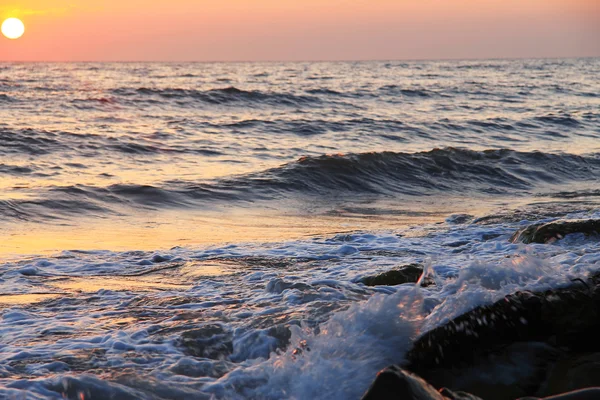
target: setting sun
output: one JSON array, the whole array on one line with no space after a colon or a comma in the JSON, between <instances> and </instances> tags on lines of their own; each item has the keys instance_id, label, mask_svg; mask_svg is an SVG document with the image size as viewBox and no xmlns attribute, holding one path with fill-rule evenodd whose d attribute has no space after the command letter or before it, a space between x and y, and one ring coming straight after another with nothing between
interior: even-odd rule
<instances>
[{"instance_id":1,"label":"setting sun","mask_svg":"<svg viewBox=\"0 0 600 400\"><path fill-rule=\"evenodd\" d=\"M22 21L16 18L7 18L3 23L1 28L2 34L6 37L10 39L18 39L23 35L25 31L25 27Z\"/></svg>"}]
</instances>

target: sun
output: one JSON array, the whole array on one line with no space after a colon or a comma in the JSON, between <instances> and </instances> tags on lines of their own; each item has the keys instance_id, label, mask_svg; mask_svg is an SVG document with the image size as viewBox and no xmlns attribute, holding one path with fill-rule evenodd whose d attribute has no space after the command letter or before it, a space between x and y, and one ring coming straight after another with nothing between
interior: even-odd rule
<instances>
[{"instance_id":1,"label":"sun","mask_svg":"<svg viewBox=\"0 0 600 400\"><path fill-rule=\"evenodd\" d=\"M10 39L18 39L23 35L25 31L25 27L22 21L16 18L7 18L2 24L1 28L2 34L6 37Z\"/></svg>"}]
</instances>

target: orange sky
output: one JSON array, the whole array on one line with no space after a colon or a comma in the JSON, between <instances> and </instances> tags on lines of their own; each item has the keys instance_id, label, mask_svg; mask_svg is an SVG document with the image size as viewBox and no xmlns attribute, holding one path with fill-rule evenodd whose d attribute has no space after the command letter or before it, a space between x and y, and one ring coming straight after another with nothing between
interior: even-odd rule
<instances>
[{"instance_id":1,"label":"orange sky","mask_svg":"<svg viewBox=\"0 0 600 400\"><path fill-rule=\"evenodd\" d=\"M287 0L0 0L0 18L17 17L24 21L27 28L24 38L13 41L0 37L0 61L112 61L318 60L413 59L520 57L600 56L600 0Z\"/></svg>"}]
</instances>

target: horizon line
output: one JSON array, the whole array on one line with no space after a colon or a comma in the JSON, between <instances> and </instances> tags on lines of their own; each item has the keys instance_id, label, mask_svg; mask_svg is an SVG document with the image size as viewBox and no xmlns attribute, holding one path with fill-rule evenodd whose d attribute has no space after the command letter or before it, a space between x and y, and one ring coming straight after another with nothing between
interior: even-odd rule
<instances>
[{"instance_id":1,"label":"horizon line","mask_svg":"<svg viewBox=\"0 0 600 400\"><path fill-rule=\"evenodd\" d=\"M290 60L275 59L269 60L0 60L0 63L125 63L199 63L211 64L226 63L311 63L349 63L372 62L434 62L457 61L504 61L531 60L554 60L593 59L600 58L600 55L567 56L544 56L518 57L494 57L436 58L377 59L336 59L332 60L322 59Z\"/></svg>"}]
</instances>

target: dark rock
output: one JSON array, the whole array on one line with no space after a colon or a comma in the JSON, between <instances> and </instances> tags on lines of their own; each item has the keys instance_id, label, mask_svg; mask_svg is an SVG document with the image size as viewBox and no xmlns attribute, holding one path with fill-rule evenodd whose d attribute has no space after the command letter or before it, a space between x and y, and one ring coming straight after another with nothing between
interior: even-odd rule
<instances>
[{"instance_id":1,"label":"dark rock","mask_svg":"<svg viewBox=\"0 0 600 400\"><path fill-rule=\"evenodd\" d=\"M440 394L446 398L450 400L483 400L478 397L466 392L458 391L455 392L450 390L446 388L444 388L440 390Z\"/></svg>"},{"instance_id":2,"label":"dark rock","mask_svg":"<svg viewBox=\"0 0 600 400\"><path fill-rule=\"evenodd\" d=\"M427 381L435 387L450 386L454 390L459 390L480 396L486 400L495 400L514 399L536 393L544 383L553 363L561 356L562 352L544 343L534 342L518 342L497 350L496 352L475 357L470 365L447 369L439 368L427 371Z\"/></svg>"},{"instance_id":3,"label":"dark rock","mask_svg":"<svg viewBox=\"0 0 600 400\"><path fill-rule=\"evenodd\" d=\"M379 372L375 380L361 400L444 400L445 398L433 387L419 377L396 366L391 366Z\"/></svg>"},{"instance_id":4,"label":"dark rock","mask_svg":"<svg viewBox=\"0 0 600 400\"><path fill-rule=\"evenodd\" d=\"M432 368L444 367L452 367L458 364L471 365L474 358L484 353L492 353L499 349L516 342L544 342L576 351L582 348L589 351L593 348L600 348L600 342L594 339L600 328L600 291L593 287L595 276L587 282L576 282L566 288L545 291L541 293L517 292L491 305L478 307L423 335L417 340L408 355L409 369L426 378L425 371Z\"/></svg>"},{"instance_id":5,"label":"dark rock","mask_svg":"<svg viewBox=\"0 0 600 400\"><path fill-rule=\"evenodd\" d=\"M488 233L486 234L482 234L482 238L481 236L482 241L487 241L492 240L502 235L498 233Z\"/></svg>"},{"instance_id":6,"label":"dark rock","mask_svg":"<svg viewBox=\"0 0 600 400\"><path fill-rule=\"evenodd\" d=\"M161 255L159 254L155 254L152 258L152 262L155 263L160 263L168 261L171 259L170 257Z\"/></svg>"},{"instance_id":7,"label":"dark rock","mask_svg":"<svg viewBox=\"0 0 600 400\"><path fill-rule=\"evenodd\" d=\"M563 393L553 396L542 399L538 397L534 397L530 396L517 399L520 400L595 400L600 399L600 387L592 387L585 389L579 390Z\"/></svg>"},{"instance_id":8,"label":"dark rock","mask_svg":"<svg viewBox=\"0 0 600 400\"><path fill-rule=\"evenodd\" d=\"M197 357L219 360L229 356L233 351L233 333L223 325L219 324L207 324L197 329L184 332L179 339L179 344L183 347L186 354Z\"/></svg>"},{"instance_id":9,"label":"dark rock","mask_svg":"<svg viewBox=\"0 0 600 400\"><path fill-rule=\"evenodd\" d=\"M540 396L548 396L588 387L592 387L600 384L600 353L591 353L587 354L578 354L567 357L561 360L554 365L548 378L545 386L540 392Z\"/></svg>"},{"instance_id":10,"label":"dark rock","mask_svg":"<svg viewBox=\"0 0 600 400\"><path fill-rule=\"evenodd\" d=\"M292 333L288 325L278 324L268 329L267 332L270 336L276 339L276 349L283 349L287 347L290 343Z\"/></svg>"},{"instance_id":11,"label":"dark rock","mask_svg":"<svg viewBox=\"0 0 600 400\"><path fill-rule=\"evenodd\" d=\"M561 239L568 234L577 233L582 233L586 235L594 235L600 233L600 219L589 219L585 220L559 220L543 224L534 224L516 232L513 235L510 240L513 243L521 242L526 243L546 243L550 241Z\"/></svg>"},{"instance_id":12,"label":"dark rock","mask_svg":"<svg viewBox=\"0 0 600 400\"><path fill-rule=\"evenodd\" d=\"M362 278L360 282L368 286L393 286L408 283L417 283L423 272L423 266L420 264L408 264L379 274L374 276L369 276ZM422 286L428 286L436 283L430 278L426 276L422 283Z\"/></svg>"},{"instance_id":13,"label":"dark rock","mask_svg":"<svg viewBox=\"0 0 600 400\"><path fill-rule=\"evenodd\" d=\"M296 289L302 291L311 290L313 287L307 284L298 282L296 283L285 281L282 279L278 278L268 282L266 286L266 290L267 292L279 294L286 290L291 289Z\"/></svg>"},{"instance_id":14,"label":"dark rock","mask_svg":"<svg viewBox=\"0 0 600 400\"><path fill-rule=\"evenodd\" d=\"M475 216L468 214L454 214L446 218L446 222L449 224L464 224L469 222L473 220Z\"/></svg>"},{"instance_id":15,"label":"dark rock","mask_svg":"<svg viewBox=\"0 0 600 400\"><path fill-rule=\"evenodd\" d=\"M220 378L235 368L236 364L222 360L215 361L213 360L201 360L189 357L185 357L180 359L177 363L170 367L169 370L175 374L194 378L203 377Z\"/></svg>"},{"instance_id":16,"label":"dark rock","mask_svg":"<svg viewBox=\"0 0 600 400\"><path fill-rule=\"evenodd\" d=\"M435 386L467 391L488 400L534 395L542 389L554 362L573 352L600 352L600 343L597 339L600 326L600 274L594 274L586 281L576 281L568 287L538 293L526 292L517 292L491 305L478 307L421 336L407 355L407 364L403 367L421 376ZM516 376L516 383L508 387L472 377L483 376L500 376L492 370L503 365L517 369L521 366L528 373L520 372L523 376ZM573 385L556 389L553 393L585 387L591 382L572 378ZM590 364L590 375L595 376L594 364ZM524 355L523 359L519 360L519 355Z\"/></svg>"},{"instance_id":17,"label":"dark rock","mask_svg":"<svg viewBox=\"0 0 600 400\"><path fill-rule=\"evenodd\" d=\"M457 240L459 241L454 241L443 243L444 246L449 247L457 248L458 247L464 246L470 243L470 240Z\"/></svg>"}]
</instances>

